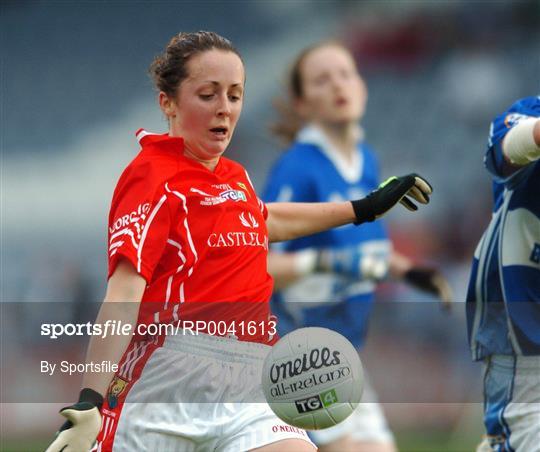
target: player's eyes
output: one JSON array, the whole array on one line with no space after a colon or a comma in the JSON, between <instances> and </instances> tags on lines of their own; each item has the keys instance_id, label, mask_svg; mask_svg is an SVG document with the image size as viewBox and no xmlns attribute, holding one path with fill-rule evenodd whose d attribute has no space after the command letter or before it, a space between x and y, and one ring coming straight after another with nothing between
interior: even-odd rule
<instances>
[{"instance_id":1,"label":"player's eyes","mask_svg":"<svg viewBox=\"0 0 540 452\"><path fill-rule=\"evenodd\" d=\"M320 76L315 78L314 81L315 85L320 86L321 86L328 82L329 80L329 76L325 74L325 75Z\"/></svg>"},{"instance_id":2,"label":"player's eyes","mask_svg":"<svg viewBox=\"0 0 540 452\"><path fill-rule=\"evenodd\" d=\"M237 102L241 100L241 97L237 95L230 95L229 98L230 101L233 102Z\"/></svg>"},{"instance_id":3,"label":"player's eyes","mask_svg":"<svg viewBox=\"0 0 540 452\"><path fill-rule=\"evenodd\" d=\"M214 94L199 94L199 98L206 101L211 100L213 98Z\"/></svg>"}]
</instances>

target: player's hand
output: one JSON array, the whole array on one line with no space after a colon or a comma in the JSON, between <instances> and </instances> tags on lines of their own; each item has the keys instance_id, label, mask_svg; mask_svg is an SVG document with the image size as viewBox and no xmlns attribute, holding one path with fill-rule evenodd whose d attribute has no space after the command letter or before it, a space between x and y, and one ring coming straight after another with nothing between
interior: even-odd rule
<instances>
[{"instance_id":1,"label":"player's hand","mask_svg":"<svg viewBox=\"0 0 540 452\"><path fill-rule=\"evenodd\" d=\"M404 274L404 280L412 286L420 290L427 292L436 296L441 300L441 308L448 312L451 308L453 297L451 287L446 279L437 269L429 267L414 267Z\"/></svg>"},{"instance_id":2,"label":"player's hand","mask_svg":"<svg viewBox=\"0 0 540 452\"><path fill-rule=\"evenodd\" d=\"M95 391L86 387L80 394L79 401L75 404L64 408L60 410L60 414L68 420L60 428L54 441L45 452L86 452L90 450L94 444L101 427L101 416L99 410L103 402L103 397Z\"/></svg>"},{"instance_id":3,"label":"player's hand","mask_svg":"<svg viewBox=\"0 0 540 452\"><path fill-rule=\"evenodd\" d=\"M383 215L399 202L409 210L414 211L418 209L417 205L412 201L414 200L422 204L429 204L429 196L432 192L432 186L424 179L416 174L409 174L409 175L398 177L391 177L381 184L365 198L351 202L357 219L354 224L373 221Z\"/></svg>"},{"instance_id":4,"label":"player's hand","mask_svg":"<svg viewBox=\"0 0 540 452\"><path fill-rule=\"evenodd\" d=\"M373 250L367 249L360 246L351 246L343 248L329 248L318 251L315 271L331 272L352 277L361 280L371 280L378 281L384 279L388 273L390 248Z\"/></svg>"}]
</instances>

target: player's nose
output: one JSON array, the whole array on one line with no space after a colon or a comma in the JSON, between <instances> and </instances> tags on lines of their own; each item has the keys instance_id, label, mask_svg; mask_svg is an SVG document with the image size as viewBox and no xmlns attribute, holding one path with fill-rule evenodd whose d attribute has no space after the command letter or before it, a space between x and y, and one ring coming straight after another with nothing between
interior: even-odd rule
<instances>
[{"instance_id":1,"label":"player's nose","mask_svg":"<svg viewBox=\"0 0 540 452\"><path fill-rule=\"evenodd\" d=\"M231 113L231 103L227 96L220 96L217 106L216 113L217 116L229 116Z\"/></svg>"}]
</instances>

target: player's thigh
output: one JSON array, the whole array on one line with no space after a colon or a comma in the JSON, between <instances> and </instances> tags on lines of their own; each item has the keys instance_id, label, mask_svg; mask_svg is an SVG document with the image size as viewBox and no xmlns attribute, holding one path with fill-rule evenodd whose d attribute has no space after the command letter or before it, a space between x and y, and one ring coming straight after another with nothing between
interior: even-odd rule
<instances>
[{"instance_id":1,"label":"player's thigh","mask_svg":"<svg viewBox=\"0 0 540 452\"><path fill-rule=\"evenodd\" d=\"M346 436L332 442L323 446L319 446L318 452L397 452L393 442L358 441L348 436Z\"/></svg>"},{"instance_id":2,"label":"player's thigh","mask_svg":"<svg viewBox=\"0 0 540 452\"><path fill-rule=\"evenodd\" d=\"M318 449L312 444L306 441L299 439L284 439L255 449L251 449L251 452L313 452Z\"/></svg>"}]
</instances>

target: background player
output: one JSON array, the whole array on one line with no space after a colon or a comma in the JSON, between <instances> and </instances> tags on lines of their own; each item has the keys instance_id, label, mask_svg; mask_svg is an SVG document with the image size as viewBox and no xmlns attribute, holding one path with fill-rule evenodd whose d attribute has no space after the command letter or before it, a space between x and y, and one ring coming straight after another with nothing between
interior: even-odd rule
<instances>
[{"instance_id":1,"label":"background player","mask_svg":"<svg viewBox=\"0 0 540 452\"><path fill-rule=\"evenodd\" d=\"M484 390L484 420L487 436L478 450L514 451L540 451L540 154L540 95L519 100L506 111L495 118L491 126L484 162L493 179L493 216L475 252L467 298L468 328L473 359L485 361Z\"/></svg>"},{"instance_id":2,"label":"background player","mask_svg":"<svg viewBox=\"0 0 540 452\"><path fill-rule=\"evenodd\" d=\"M138 326L192 321L221 322L232 325L250 321L259 326L270 318L269 301L273 281L266 271L268 242L292 239L346 224L373 221L401 200L411 211L417 208L405 195L427 204L432 188L417 175L394 178L364 198L351 202L315 203L275 203L267 207L259 200L242 165L222 157L230 141L242 109L245 77L242 59L229 41L211 32L177 34L150 68L159 92L159 104L169 123L169 133L159 135L140 130L137 135L143 149L124 171L115 189L109 219L109 283L96 323L105 323L108 319L137 326L135 336L109 336L103 340L92 336L86 361L120 363L118 372L85 373L79 403L61 410L68 421L48 451L89 450L100 427L97 450L173 450L204 451L211 450L310 451L315 449L302 429L276 429L281 423L265 403L252 403L264 400L260 386L262 362L276 336L268 329L228 336L143 334Z\"/></svg>"},{"instance_id":3,"label":"background player","mask_svg":"<svg viewBox=\"0 0 540 452\"><path fill-rule=\"evenodd\" d=\"M265 201L320 202L342 200L367 194L379 184L379 170L376 156L364 141L359 122L364 115L367 98L366 88L350 52L338 42L322 42L306 49L295 59L289 78L290 109L282 108L283 120L276 128L277 132L293 143L274 166L269 176L264 196ZM377 282L385 278L388 273L418 288L439 296L446 305L450 302L450 288L437 269L415 266L409 259L393 250L384 224L379 220L357 228L348 226L276 245L269 256L269 269L281 291L275 294L273 310L279 319L280 332L284 333L299 326L324 326L344 334L357 348L362 346ZM379 405L375 403L363 403L347 421L333 428L310 433L322 450L351 450L390 451L396 447ZM376 402L375 396L368 383L364 393L364 402Z\"/></svg>"}]
</instances>

